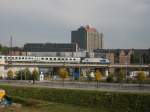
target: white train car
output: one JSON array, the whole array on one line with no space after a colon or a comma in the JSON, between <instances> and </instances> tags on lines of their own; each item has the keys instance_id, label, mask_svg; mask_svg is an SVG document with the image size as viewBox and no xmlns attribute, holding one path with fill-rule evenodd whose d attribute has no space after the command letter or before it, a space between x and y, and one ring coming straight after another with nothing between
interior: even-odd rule
<instances>
[{"instance_id":1,"label":"white train car","mask_svg":"<svg viewBox=\"0 0 150 112\"><path fill-rule=\"evenodd\" d=\"M4 56L5 61L8 62L12 61L13 62L34 62L36 58L34 57L36 56Z\"/></svg>"},{"instance_id":2,"label":"white train car","mask_svg":"<svg viewBox=\"0 0 150 112\"><path fill-rule=\"evenodd\" d=\"M43 63L41 62L56 63L80 63L81 59L80 58L66 57L43 57L29 56L0 56L0 60L2 60L2 59L7 62L11 62L9 61L16 62L40 62Z\"/></svg>"},{"instance_id":3,"label":"white train car","mask_svg":"<svg viewBox=\"0 0 150 112\"><path fill-rule=\"evenodd\" d=\"M43 62L56 63L80 63L80 58L64 57L36 57L36 61L39 62Z\"/></svg>"},{"instance_id":4,"label":"white train car","mask_svg":"<svg viewBox=\"0 0 150 112\"><path fill-rule=\"evenodd\" d=\"M0 60L5 60L5 59L3 55L0 55Z\"/></svg>"},{"instance_id":5,"label":"white train car","mask_svg":"<svg viewBox=\"0 0 150 112\"><path fill-rule=\"evenodd\" d=\"M0 64L5 64L5 59L3 55L0 55Z\"/></svg>"}]
</instances>

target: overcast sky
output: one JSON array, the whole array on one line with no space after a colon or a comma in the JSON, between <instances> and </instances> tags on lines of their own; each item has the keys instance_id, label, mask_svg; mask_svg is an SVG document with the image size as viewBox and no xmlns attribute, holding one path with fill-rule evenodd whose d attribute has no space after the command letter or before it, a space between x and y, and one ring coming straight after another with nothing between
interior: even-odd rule
<instances>
[{"instance_id":1,"label":"overcast sky","mask_svg":"<svg viewBox=\"0 0 150 112\"><path fill-rule=\"evenodd\" d=\"M13 46L22 46L26 43L32 42L37 43L44 42L59 43L70 43L71 39L71 30L75 30L81 26L89 25L96 28L99 32L103 32L104 36L104 47L107 48L150 48L150 0L0 0L0 42L1 44L9 46L10 35L14 36L13 37Z\"/></svg>"}]
</instances>

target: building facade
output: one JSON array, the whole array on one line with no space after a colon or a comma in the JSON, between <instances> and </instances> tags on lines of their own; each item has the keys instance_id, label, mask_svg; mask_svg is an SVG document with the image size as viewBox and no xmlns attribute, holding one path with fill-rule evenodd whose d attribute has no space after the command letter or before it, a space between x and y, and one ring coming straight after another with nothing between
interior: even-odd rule
<instances>
[{"instance_id":1,"label":"building facade","mask_svg":"<svg viewBox=\"0 0 150 112\"><path fill-rule=\"evenodd\" d=\"M76 52L77 50L77 44L73 43L28 43L26 44L25 44L23 49L25 50L23 51L30 52Z\"/></svg>"},{"instance_id":2,"label":"building facade","mask_svg":"<svg viewBox=\"0 0 150 112\"><path fill-rule=\"evenodd\" d=\"M103 39L103 34L98 32L95 28L91 28L91 27L87 25L86 27L81 26L78 30L74 31L71 32L71 43L77 43L79 48L83 50L92 51L95 49L102 49L104 45L102 44L104 44Z\"/></svg>"},{"instance_id":3,"label":"building facade","mask_svg":"<svg viewBox=\"0 0 150 112\"><path fill-rule=\"evenodd\" d=\"M133 50L131 49L97 49L93 51L95 52L94 53L98 56L99 54L99 56L103 54L103 57L109 59L112 65L113 64L130 64L131 62L130 63L131 57L132 52L133 54Z\"/></svg>"}]
</instances>

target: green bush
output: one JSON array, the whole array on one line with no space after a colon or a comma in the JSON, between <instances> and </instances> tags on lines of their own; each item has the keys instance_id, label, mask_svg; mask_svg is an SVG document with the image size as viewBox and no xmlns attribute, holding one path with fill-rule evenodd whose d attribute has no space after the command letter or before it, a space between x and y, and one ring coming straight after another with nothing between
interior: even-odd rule
<instances>
[{"instance_id":1,"label":"green bush","mask_svg":"<svg viewBox=\"0 0 150 112\"><path fill-rule=\"evenodd\" d=\"M117 92L98 91L94 90L90 90L64 89L45 88L33 87L25 87L0 85L0 88L2 88L6 90L7 94L12 96L15 97L19 97L27 99L35 99L48 101L60 103L72 104L77 105L84 106L88 106L104 110L111 112L150 112L150 93L143 93Z\"/></svg>"},{"instance_id":2,"label":"green bush","mask_svg":"<svg viewBox=\"0 0 150 112\"><path fill-rule=\"evenodd\" d=\"M114 80L114 74L110 73L112 74L109 74L106 80L108 82L113 82Z\"/></svg>"}]
</instances>

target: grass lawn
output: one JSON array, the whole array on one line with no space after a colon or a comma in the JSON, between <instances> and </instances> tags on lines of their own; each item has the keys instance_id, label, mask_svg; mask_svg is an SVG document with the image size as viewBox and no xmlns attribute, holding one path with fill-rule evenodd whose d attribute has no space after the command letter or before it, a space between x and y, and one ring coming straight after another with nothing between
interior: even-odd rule
<instances>
[{"instance_id":1,"label":"grass lawn","mask_svg":"<svg viewBox=\"0 0 150 112\"><path fill-rule=\"evenodd\" d=\"M42 101L38 101L34 100L33 103L23 104L22 107L18 108L16 107L12 107L12 106L0 108L0 112L107 112L105 111L99 110L94 108L81 106L76 106L67 104L53 103Z\"/></svg>"}]
</instances>

